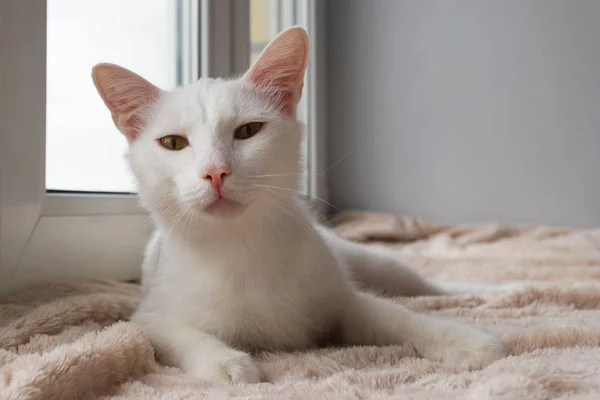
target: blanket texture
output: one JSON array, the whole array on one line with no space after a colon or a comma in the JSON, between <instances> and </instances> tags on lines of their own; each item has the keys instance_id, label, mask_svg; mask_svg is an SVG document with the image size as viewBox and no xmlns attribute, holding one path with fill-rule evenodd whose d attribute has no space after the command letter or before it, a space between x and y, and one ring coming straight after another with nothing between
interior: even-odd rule
<instances>
[{"instance_id":1,"label":"blanket texture","mask_svg":"<svg viewBox=\"0 0 600 400\"><path fill-rule=\"evenodd\" d=\"M481 327L503 338L511 355L481 370L469 370L463 366L428 361L417 357L410 346L329 348L306 352L257 355L256 359L268 382L251 385L208 384L190 381L179 369L161 366L154 359L152 348L141 330L127 320L139 300L140 288L134 284L94 281L57 283L27 290L0 300L0 399L200 399L204 398L287 399L378 399L391 398L414 399L600 399L600 230L577 230L542 227L505 226L490 224L467 226L444 226L393 215L352 212L333 218L332 224L340 235L394 252L398 258L415 266L423 275L440 280L495 283L526 281L538 282L535 287L475 295L394 299L419 312L451 318Z\"/></svg>"}]
</instances>

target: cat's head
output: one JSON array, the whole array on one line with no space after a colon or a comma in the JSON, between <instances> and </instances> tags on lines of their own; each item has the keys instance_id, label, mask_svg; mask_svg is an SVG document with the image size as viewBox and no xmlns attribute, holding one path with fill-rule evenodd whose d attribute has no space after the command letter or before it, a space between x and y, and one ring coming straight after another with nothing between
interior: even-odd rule
<instances>
[{"instance_id":1,"label":"cat's head","mask_svg":"<svg viewBox=\"0 0 600 400\"><path fill-rule=\"evenodd\" d=\"M272 40L249 70L240 78L231 80L202 78L194 84L171 91L161 90L143 78L124 68L110 64L100 64L94 67L92 75L95 86L111 113L116 126L125 136L129 143L128 159L137 180L140 195L145 206L158 215L167 218L177 218L179 214L191 215L202 220L230 219L242 214L250 207L268 209L283 207L295 193L299 173L301 130L295 116L296 106L301 96L304 76L308 58L308 37L303 29L294 26Z\"/></svg>"}]
</instances>

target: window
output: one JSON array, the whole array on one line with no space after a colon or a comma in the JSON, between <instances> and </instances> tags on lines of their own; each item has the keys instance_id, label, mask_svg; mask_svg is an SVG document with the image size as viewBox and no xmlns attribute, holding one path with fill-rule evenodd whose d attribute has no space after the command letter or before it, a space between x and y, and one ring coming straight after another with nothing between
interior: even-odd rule
<instances>
[{"instance_id":1,"label":"window","mask_svg":"<svg viewBox=\"0 0 600 400\"><path fill-rule=\"evenodd\" d=\"M306 26L315 48L314 19L316 0L89 0L49 0L41 1L0 2L0 237L0 291L53 279L76 278L105 278L125 280L137 278L144 246L152 227L149 216L138 206L130 174L122 158L127 143L114 127L91 82L90 69L97 62L114 62L134 70L166 89L195 80L200 76L228 76L245 71L264 45L281 30L294 24ZM302 102L298 108L299 118L307 125L306 192L317 195L312 177L320 159L316 152L316 97L315 65L311 58Z\"/></svg>"},{"instance_id":2,"label":"window","mask_svg":"<svg viewBox=\"0 0 600 400\"><path fill-rule=\"evenodd\" d=\"M260 53L268 43L272 39L280 32L289 27L295 25L305 25L307 22L298 20L298 8L302 6L301 2L292 0L250 0L250 62L253 63L257 58Z\"/></svg>"},{"instance_id":3,"label":"window","mask_svg":"<svg viewBox=\"0 0 600 400\"><path fill-rule=\"evenodd\" d=\"M51 190L102 192L134 192L133 179L123 157L127 144L124 138L115 127L90 78L91 67L100 62L109 62L121 65L143 76L161 88L168 89L177 86L177 2L170 0L98 0L92 1L70 0L50 0L47 7L46 98L46 189Z\"/></svg>"}]
</instances>

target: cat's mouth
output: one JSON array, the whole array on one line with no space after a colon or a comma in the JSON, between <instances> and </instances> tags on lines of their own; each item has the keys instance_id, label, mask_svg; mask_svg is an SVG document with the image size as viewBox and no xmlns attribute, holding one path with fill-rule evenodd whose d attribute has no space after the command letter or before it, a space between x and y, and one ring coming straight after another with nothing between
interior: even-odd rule
<instances>
[{"instance_id":1,"label":"cat's mouth","mask_svg":"<svg viewBox=\"0 0 600 400\"><path fill-rule=\"evenodd\" d=\"M205 212L211 215L222 217L233 217L239 215L246 207L246 205L239 202L226 197L222 197L215 199L212 203L205 207Z\"/></svg>"}]
</instances>

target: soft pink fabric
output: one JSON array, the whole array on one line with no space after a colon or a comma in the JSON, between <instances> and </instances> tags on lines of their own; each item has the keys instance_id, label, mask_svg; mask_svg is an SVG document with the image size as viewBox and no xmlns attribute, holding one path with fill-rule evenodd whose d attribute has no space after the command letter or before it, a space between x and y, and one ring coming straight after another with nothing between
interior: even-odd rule
<instances>
[{"instance_id":1,"label":"soft pink fabric","mask_svg":"<svg viewBox=\"0 0 600 400\"><path fill-rule=\"evenodd\" d=\"M191 382L177 369L160 366L154 361L152 349L142 332L126 320L139 300L140 291L137 285L112 282L73 282L51 285L22 292L0 301L0 399L200 399L204 398L301 399L487 399L600 399L600 230L575 230L541 227L519 227L488 224L475 226L449 227L386 214L348 213L332 221L342 236L362 241L385 240L386 244L373 242L373 246L387 245L401 259L413 263L424 275L456 281L479 282L540 281L540 288L500 293L395 300L424 313L449 317L482 327L503 337L512 355L480 371L470 371L460 366L432 362L415 357L412 348L395 347L331 348L301 353L263 354L256 358L269 381L261 384L236 386Z\"/></svg>"}]
</instances>

